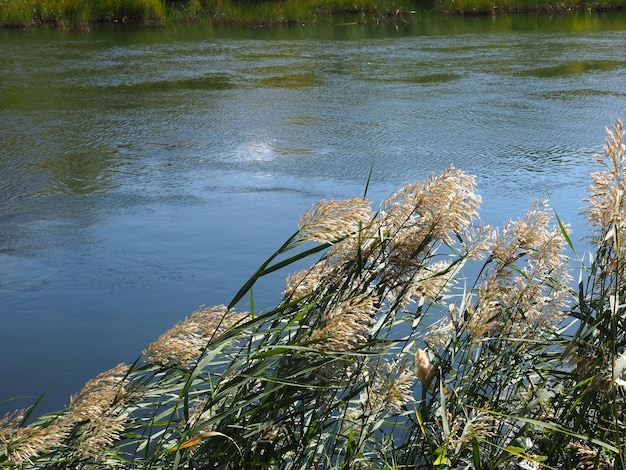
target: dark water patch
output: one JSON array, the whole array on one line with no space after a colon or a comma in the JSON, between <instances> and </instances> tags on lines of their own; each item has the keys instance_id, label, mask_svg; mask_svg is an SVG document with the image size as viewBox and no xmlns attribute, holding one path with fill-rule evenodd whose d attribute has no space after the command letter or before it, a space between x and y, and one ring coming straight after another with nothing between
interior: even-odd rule
<instances>
[{"instance_id":1,"label":"dark water patch","mask_svg":"<svg viewBox=\"0 0 626 470\"><path fill-rule=\"evenodd\" d=\"M586 61L574 61L547 67L535 68L518 72L518 76L526 76L542 78L547 78L560 77L584 73L607 72L626 67L626 61L600 60L588 60Z\"/></svg>"},{"instance_id":2,"label":"dark water patch","mask_svg":"<svg viewBox=\"0 0 626 470\"><path fill-rule=\"evenodd\" d=\"M298 115L290 116L286 121L287 125L292 126L308 126L319 125L320 118L316 116L302 114L304 115Z\"/></svg>"},{"instance_id":3,"label":"dark water patch","mask_svg":"<svg viewBox=\"0 0 626 470\"><path fill-rule=\"evenodd\" d=\"M626 91L617 90L607 90L588 88L582 88L578 89L556 90L548 92L537 93L537 96L542 99L547 99L570 100L574 101L579 100L582 98L604 97L609 98L626 97Z\"/></svg>"},{"instance_id":4,"label":"dark water patch","mask_svg":"<svg viewBox=\"0 0 626 470\"><path fill-rule=\"evenodd\" d=\"M187 77L150 81L128 84L122 84L111 89L113 90L121 90L129 93L154 92L163 92L183 90L224 90L237 87L232 78L227 74L218 73L214 74L207 74L197 77Z\"/></svg>"},{"instance_id":5,"label":"dark water patch","mask_svg":"<svg viewBox=\"0 0 626 470\"><path fill-rule=\"evenodd\" d=\"M546 174L554 174L554 170L562 171L572 178L571 183L576 181L576 167L585 166L592 161L592 153L588 151L582 151L576 148L551 147L547 145L540 149L527 149L521 148L517 149L518 159L518 167L526 171L531 175Z\"/></svg>"},{"instance_id":6,"label":"dark water patch","mask_svg":"<svg viewBox=\"0 0 626 470\"><path fill-rule=\"evenodd\" d=\"M236 187L222 188L221 190L226 193L241 194L255 194L268 193L282 195L280 194L291 195L295 195L309 197L315 197L316 193L313 191L307 190L303 188L276 186L264 186L260 185L256 186L245 185L240 187Z\"/></svg>"},{"instance_id":7,"label":"dark water patch","mask_svg":"<svg viewBox=\"0 0 626 470\"><path fill-rule=\"evenodd\" d=\"M35 166L36 170L45 172L49 177L52 184L48 187L51 192L58 191L72 194L83 195L99 191L108 191L114 189L111 180L115 172L115 158L111 162L111 157L106 155L95 155L90 152L81 152L79 148L75 152L67 151L59 155L49 157Z\"/></svg>"},{"instance_id":8,"label":"dark water patch","mask_svg":"<svg viewBox=\"0 0 626 470\"><path fill-rule=\"evenodd\" d=\"M282 88L286 88L291 89L295 88L310 87L316 86L321 84L316 75L311 73L291 73L287 74L265 77L250 81L252 84L259 87Z\"/></svg>"},{"instance_id":9,"label":"dark water patch","mask_svg":"<svg viewBox=\"0 0 626 470\"><path fill-rule=\"evenodd\" d=\"M432 73L434 74L421 75L413 77L406 81L410 83L427 84L434 84L445 83L460 79L462 76L461 74L451 73Z\"/></svg>"}]
</instances>

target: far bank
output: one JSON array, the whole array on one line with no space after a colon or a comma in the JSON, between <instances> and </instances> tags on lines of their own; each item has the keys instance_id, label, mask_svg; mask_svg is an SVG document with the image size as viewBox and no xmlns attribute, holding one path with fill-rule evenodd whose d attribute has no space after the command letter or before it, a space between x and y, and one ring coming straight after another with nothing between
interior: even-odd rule
<instances>
[{"instance_id":1,"label":"far bank","mask_svg":"<svg viewBox=\"0 0 626 470\"><path fill-rule=\"evenodd\" d=\"M361 24L390 24L401 26L409 23L416 12L425 10L444 15L495 15L507 13L569 14L573 12L606 12L626 9L626 0L420 0L361 0L356 2L348 0L119 0L6 0L0 3L0 28L28 29L47 26L71 30L87 30L98 24L127 24L140 27L157 27L166 25L196 23L258 27L295 24L319 24L332 22L340 18L349 18L350 22Z\"/></svg>"}]
</instances>

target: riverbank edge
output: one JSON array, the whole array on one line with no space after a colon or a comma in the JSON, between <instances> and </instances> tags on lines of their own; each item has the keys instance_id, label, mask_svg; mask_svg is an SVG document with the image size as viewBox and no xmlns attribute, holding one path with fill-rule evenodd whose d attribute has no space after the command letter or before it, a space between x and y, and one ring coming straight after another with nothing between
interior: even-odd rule
<instances>
[{"instance_id":1,"label":"riverbank edge","mask_svg":"<svg viewBox=\"0 0 626 470\"><path fill-rule=\"evenodd\" d=\"M426 9L442 15L457 16L468 16L510 14L564 14L584 12L592 13L626 11L626 0L594 0L590 1L566 0L442 0L417 5L414 1L385 0L381 3L366 3L344 5L341 0L331 0L337 3L317 4L299 1L297 9L287 2L280 1L259 3L241 2L234 0L202 0L169 1L165 2L126 0L112 9L93 13L90 7L77 11L75 3L72 10L64 11L57 1L55 9L48 5L46 0L34 0L35 7L29 8L29 13L23 14L10 11L12 3L7 1L0 5L0 30L29 30L45 27L51 27L63 30L88 30L98 25L119 24L143 28L160 27L173 24L207 24L212 26L271 27L301 24L321 24L331 22L338 18L352 17L358 24L406 24L416 9Z\"/></svg>"},{"instance_id":2,"label":"riverbank edge","mask_svg":"<svg viewBox=\"0 0 626 470\"><path fill-rule=\"evenodd\" d=\"M584 12L589 13L606 13L626 11L626 3L619 4L610 0L595 2L579 2L576 0L571 1L567 0L559 2L543 2L539 0L535 6L528 5L524 6L518 4L518 0L439 0L438 5L437 12L443 15L458 16L471 16L488 15L495 16L499 14L529 14L562 15Z\"/></svg>"}]
</instances>

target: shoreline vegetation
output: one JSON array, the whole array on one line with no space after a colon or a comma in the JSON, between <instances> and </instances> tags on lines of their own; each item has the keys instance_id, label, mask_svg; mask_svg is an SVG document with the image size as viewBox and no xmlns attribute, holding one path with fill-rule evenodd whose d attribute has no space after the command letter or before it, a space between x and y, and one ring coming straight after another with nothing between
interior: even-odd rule
<instances>
[{"instance_id":1,"label":"shoreline vegetation","mask_svg":"<svg viewBox=\"0 0 626 470\"><path fill-rule=\"evenodd\" d=\"M626 9L626 0L359 0L355 2L347 0L120 0L0 0L0 28L11 29L29 29L46 25L71 30L87 30L98 24L122 23L145 27L151 27L182 23L204 23L216 25L267 26L290 24L315 24L350 15L359 23L368 24L392 23L403 24L416 10L427 9L441 14L464 15L511 13L533 13L562 14L577 11L593 12L622 10Z\"/></svg>"},{"instance_id":2,"label":"shoreline vegetation","mask_svg":"<svg viewBox=\"0 0 626 470\"><path fill-rule=\"evenodd\" d=\"M595 156L599 171L592 173L582 216L587 220L589 254L577 255L567 227L544 201L533 203L526 215L496 228L481 224L474 176L453 168L406 186L373 208L365 196L342 200L319 201L300 217L297 230L244 284L229 304L198 310L155 340L131 366L121 364L89 381L64 410L35 417L36 406L0 417L0 467L20 469L353 469L625 469L626 465L626 150L623 124L618 119L607 135L604 152ZM255 311L252 290L259 279L283 269L288 272L282 300L270 310Z\"/></svg>"}]
</instances>

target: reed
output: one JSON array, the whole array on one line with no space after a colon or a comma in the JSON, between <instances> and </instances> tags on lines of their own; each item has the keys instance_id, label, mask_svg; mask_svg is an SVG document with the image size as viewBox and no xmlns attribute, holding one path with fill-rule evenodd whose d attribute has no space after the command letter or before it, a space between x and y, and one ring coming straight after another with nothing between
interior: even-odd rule
<instances>
[{"instance_id":1,"label":"reed","mask_svg":"<svg viewBox=\"0 0 626 470\"><path fill-rule=\"evenodd\" d=\"M219 468L341 469L390 468L625 468L624 453L626 365L626 262L625 231L626 149L621 121L608 134L604 154L596 157L603 170L593 174L585 215L592 229L589 241L594 253L589 262L573 259L582 266L577 288L572 280L572 259L564 253L574 248L566 226L545 203L535 202L524 216L495 229L479 223L480 201L473 177L453 168L397 191L374 210L365 198L318 202L299 219L298 229L246 282L227 305L198 310L163 334L131 366L119 365L88 382L63 411L43 415L27 425L33 410L18 411L0 419L0 465L7 468ZM252 288L263 276L301 264L310 259L310 266L287 276L282 302L272 308L243 312L238 306L248 298L253 306Z\"/></svg>"},{"instance_id":2,"label":"reed","mask_svg":"<svg viewBox=\"0 0 626 470\"><path fill-rule=\"evenodd\" d=\"M314 23L327 20L335 15L348 13L360 15L360 22L378 22L396 18L400 12L407 12L414 7L410 0L385 0L381 3L374 0L361 0L357 2L350 2L346 0L307 0L295 2L286 0L255 1L249 0L106 0L0 0L0 27L17 27L26 28L44 24L48 24L67 29L88 29L93 25L99 23L130 23L141 25L203 21L217 24L266 25L305 22Z\"/></svg>"},{"instance_id":3,"label":"reed","mask_svg":"<svg viewBox=\"0 0 626 470\"><path fill-rule=\"evenodd\" d=\"M436 0L436 9L441 12L451 14L487 14L510 13L526 13L533 12L553 14L556 13L568 13L574 11L607 11L624 9L626 6L621 0L560 0L556 1L550 0Z\"/></svg>"},{"instance_id":4,"label":"reed","mask_svg":"<svg viewBox=\"0 0 626 470\"><path fill-rule=\"evenodd\" d=\"M36 11L36 0L14 0L10 1L4 0L0 4L0 24L4 26L15 27L20 27L32 24L35 19L34 16L34 11Z\"/></svg>"},{"instance_id":5,"label":"reed","mask_svg":"<svg viewBox=\"0 0 626 470\"><path fill-rule=\"evenodd\" d=\"M328 21L338 15L354 15L357 20L364 23L374 23L384 21L392 21L399 12L405 13L414 8L414 4L409 0L386 0L382 2L374 0L360 0L355 2L346 0L321 0L307 1L271 0L267 1L245 0L199 0L198 4L201 14L200 18L204 17L215 23L229 23L255 25L262 25L301 23L313 24Z\"/></svg>"},{"instance_id":6,"label":"reed","mask_svg":"<svg viewBox=\"0 0 626 470\"><path fill-rule=\"evenodd\" d=\"M87 29L95 23L110 22L136 22L142 24L149 24L161 21L165 18L165 6L161 0L19 0L1 0L0 5L0 26L11 27L30 27L43 24L49 24L66 29Z\"/></svg>"},{"instance_id":7,"label":"reed","mask_svg":"<svg viewBox=\"0 0 626 470\"><path fill-rule=\"evenodd\" d=\"M417 9L434 9L440 13L455 14L493 14L509 12L531 12L554 13L569 12L573 10L596 11L614 10L626 8L626 0L417 0L364 0L353 1L345 0L110 0L0 0L0 27L11 28L30 28L42 25L53 25L63 29L86 30L99 23L128 23L141 26L150 26L177 23L202 22L218 25L269 26L281 24L314 24L331 21L335 18L350 15L349 21L364 24L390 23L399 26L409 23L411 15Z\"/></svg>"}]
</instances>

